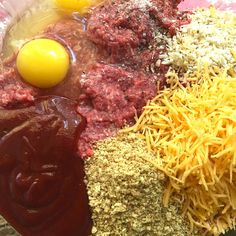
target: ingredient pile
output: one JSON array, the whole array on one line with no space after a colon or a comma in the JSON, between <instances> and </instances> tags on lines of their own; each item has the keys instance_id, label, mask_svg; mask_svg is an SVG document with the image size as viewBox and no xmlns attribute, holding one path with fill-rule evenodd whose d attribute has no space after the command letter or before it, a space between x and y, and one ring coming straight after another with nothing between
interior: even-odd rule
<instances>
[{"instance_id":1,"label":"ingredient pile","mask_svg":"<svg viewBox=\"0 0 236 236\"><path fill-rule=\"evenodd\" d=\"M20 45L11 56L1 60L0 94L0 214L23 236L57 236L118 235L183 236L220 235L236 227L236 14L231 11L221 11L212 6L191 11L178 11L179 0L118 0L106 1L84 0L80 2L57 0L55 4L57 19L33 37L26 37L13 45Z\"/></svg>"}]
</instances>

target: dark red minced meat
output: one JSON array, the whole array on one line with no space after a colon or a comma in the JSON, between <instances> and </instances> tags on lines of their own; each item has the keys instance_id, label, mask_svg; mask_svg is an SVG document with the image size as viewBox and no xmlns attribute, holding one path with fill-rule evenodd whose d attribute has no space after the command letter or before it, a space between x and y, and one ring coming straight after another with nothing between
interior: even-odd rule
<instances>
[{"instance_id":1,"label":"dark red minced meat","mask_svg":"<svg viewBox=\"0 0 236 236\"><path fill-rule=\"evenodd\" d=\"M149 63L153 62L158 59L160 49L156 48L155 51L149 49L151 45L155 45L154 34L160 27L171 35L174 35L178 27L189 22L189 20L187 19L178 20L177 4L181 2L181 0L164 1L162 0L150 0L150 4L146 6L139 6L137 0L118 0L99 8L95 9L88 21L88 35L91 41L92 41L97 45L107 50L111 56L110 58L112 63L119 63L128 65L136 68L145 67ZM148 53L152 55L149 61L146 61L146 58Z\"/></svg>"},{"instance_id":2,"label":"dark red minced meat","mask_svg":"<svg viewBox=\"0 0 236 236\"><path fill-rule=\"evenodd\" d=\"M146 73L144 69L148 65L157 61L159 54L162 49L154 47L155 41L154 37L155 31L161 29L172 36L175 33L177 28L182 25L188 23L188 19L179 20L180 16L177 10L177 6L180 0L174 1L150 0L150 4L140 7L130 3L138 0L120 0L114 1L107 5L96 8L88 20L87 34L89 39L100 48L108 52L109 56L105 63L101 63L93 66L81 81L81 86L82 92L77 111L87 118L87 128L81 135L78 144L79 154L83 157L92 156L92 144L99 140L113 135L126 124L130 124L133 121L135 114L139 115L143 107L147 101L155 96L158 90L163 88L165 84L165 79L164 74L168 68L162 65L159 67L158 76ZM117 65L110 65L107 63L112 63Z\"/></svg>"},{"instance_id":3,"label":"dark red minced meat","mask_svg":"<svg viewBox=\"0 0 236 236\"><path fill-rule=\"evenodd\" d=\"M34 97L36 93L36 92L33 88L27 85L20 80L19 81L19 76L15 69L8 69L1 74L0 75L0 107L11 107L23 104L30 104L34 101Z\"/></svg>"},{"instance_id":4,"label":"dark red minced meat","mask_svg":"<svg viewBox=\"0 0 236 236\"><path fill-rule=\"evenodd\" d=\"M78 144L79 152L82 157L91 156L92 152L91 144L98 140L114 135L118 129L133 121L135 114L140 114L141 111L146 102L157 94L157 77L145 74L142 72L137 72L126 70L118 66L102 64L97 64L92 67L90 71L81 82L82 93L80 97L78 108L78 112L87 119L87 127L80 137Z\"/></svg>"}]
</instances>

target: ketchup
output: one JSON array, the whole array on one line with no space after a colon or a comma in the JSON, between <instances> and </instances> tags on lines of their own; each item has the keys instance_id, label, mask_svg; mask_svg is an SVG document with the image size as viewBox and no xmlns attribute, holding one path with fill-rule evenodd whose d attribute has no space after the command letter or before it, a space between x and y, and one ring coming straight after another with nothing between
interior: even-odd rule
<instances>
[{"instance_id":1,"label":"ketchup","mask_svg":"<svg viewBox=\"0 0 236 236\"><path fill-rule=\"evenodd\" d=\"M88 200L84 179L83 160L76 155L76 142L80 134L86 126L85 121L75 110L75 105L71 100L61 97L50 96L37 99L31 106L8 110L0 110L0 213L18 232L24 236L85 236L90 234L91 230L91 217L89 209Z\"/></svg>"}]
</instances>

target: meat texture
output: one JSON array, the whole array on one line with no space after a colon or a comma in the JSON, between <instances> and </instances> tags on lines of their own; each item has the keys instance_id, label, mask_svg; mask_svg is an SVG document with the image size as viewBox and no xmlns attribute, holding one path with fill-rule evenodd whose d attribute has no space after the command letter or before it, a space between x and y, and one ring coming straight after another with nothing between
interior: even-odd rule
<instances>
[{"instance_id":1,"label":"meat texture","mask_svg":"<svg viewBox=\"0 0 236 236\"><path fill-rule=\"evenodd\" d=\"M0 107L9 107L15 107L19 105L20 104L29 104L33 102L34 101L34 97L36 94L36 90L34 89L30 86L22 82L20 77L14 68L10 68L12 69L8 69L1 74L0 75Z\"/></svg>"},{"instance_id":2,"label":"meat texture","mask_svg":"<svg viewBox=\"0 0 236 236\"><path fill-rule=\"evenodd\" d=\"M160 27L164 29L171 35L175 34L176 30L179 26L188 22L187 20L179 19L177 8L177 6L180 0L165 0L167 1L159 0L117 0L96 9L95 10L88 21L88 37L96 44L106 49L111 55L112 62L137 65L138 67L142 66L142 61L144 59L143 53L147 54L148 51L153 54L149 49L154 42L155 31L159 30ZM153 55L153 59L157 59L159 54Z\"/></svg>"},{"instance_id":3,"label":"meat texture","mask_svg":"<svg viewBox=\"0 0 236 236\"><path fill-rule=\"evenodd\" d=\"M79 142L79 151L82 156L91 155L92 150L91 145L96 141L112 135L120 128L133 121L135 115L141 114L142 108L148 100L155 96L157 92L157 78L153 76L149 76L141 72L130 71L113 65L95 64L87 75L81 82L82 92L77 111L87 119L87 129L81 134Z\"/></svg>"}]
</instances>

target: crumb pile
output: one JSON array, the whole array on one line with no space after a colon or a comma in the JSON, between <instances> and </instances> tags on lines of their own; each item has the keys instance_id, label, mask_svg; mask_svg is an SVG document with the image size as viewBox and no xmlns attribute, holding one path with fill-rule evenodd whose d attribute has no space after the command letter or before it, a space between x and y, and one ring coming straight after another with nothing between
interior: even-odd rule
<instances>
[{"instance_id":1,"label":"crumb pile","mask_svg":"<svg viewBox=\"0 0 236 236\"><path fill-rule=\"evenodd\" d=\"M155 170L152 165L144 160L143 157L151 159L156 158L153 154L148 152L144 141L134 134L124 135L105 140L97 143L94 155L86 163L87 185L94 226L92 231L93 235L101 236L107 235L142 236L140 235L151 236L156 235L162 236L169 235L182 236L189 235L189 227L185 220L180 214L180 204L176 202L172 201L166 209L162 204L163 191L165 188L166 181L163 173Z\"/></svg>"},{"instance_id":2,"label":"crumb pile","mask_svg":"<svg viewBox=\"0 0 236 236\"><path fill-rule=\"evenodd\" d=\"M0 235L3 236L20 236L6 221L3 217L0 216Z\"/></svg>"},{"instance_id":3,"label":"crumb pile","mask_svg":"<svg viewBox=\"0 0 236 236\"><path fill-rule=\"evenodd\" d=\"M190 24L182 26L176 36L172 38L167 38L167 51L161 56L163 63L171 66L171 70L174 70L182 74L187 74L187 76L194 75L199 72L199 68L204 68L206 65L214 68L215 72L218 72L224 70L228 71L231 75L236 76L236 16L234 12L228 11L219 11L212 7L208 9L200 9L193 12L190 16L192 20Z\"/></svg>"}]
</instances>

